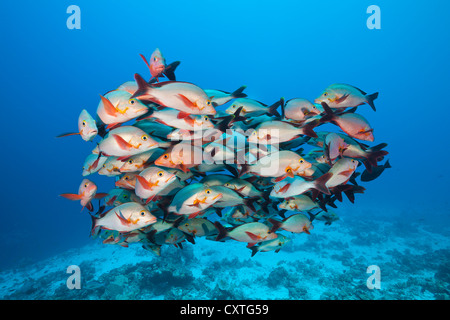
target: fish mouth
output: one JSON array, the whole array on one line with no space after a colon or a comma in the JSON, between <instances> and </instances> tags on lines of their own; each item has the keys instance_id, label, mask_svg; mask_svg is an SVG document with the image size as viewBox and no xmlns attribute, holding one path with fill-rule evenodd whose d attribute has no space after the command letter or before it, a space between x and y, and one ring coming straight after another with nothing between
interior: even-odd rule
<instances>
[{"instance_id":1,"label":"fish mouth","mask_svg":"<svg viewBox=\"0 0 450 320\"><path fill-rule=\"evenodd\" d=\"M151 217L153 218L149 218L146 223L150 223L148 224L155 223L157 221L156 217Z\"/></svg>"},{"instance_id":2,"label":"fish mouth","mask_svg":"<svg viewBox=\"0 0 450 320\"><path fill-rule=\"evenodd\" d=\"M173 174L170 176L169 177L166 181L165 179L165 183L169 183L168 182L173 180L173 179L177 177L175 176L177 175Z\"/></svg>"},{"instance_id":3,"label":"fish mouth","mask_svg":"<svg viewBox=\"0 0 450 320\"><path fill-rule=\"evenodd\" d=\"M135 113L139 113L145 111L149 110L147 109L149 108L139 108L141 109L137 109L135 112Z\"/></svg>"},{"instance_id":4,"label":"fish mouth","mask_svg":"<svg viewBox=\"0 0 450 320\"><path fill-rule=\"evenodd\" d=\"M222 198L223 194L221 193L218 194L214 197L211 199L214 200Z\"/></svg>"},{"instance_id":5,"label":"fish mouth","mask_svg":"<svg viewBox=\"0 0 450 320\"><path fill-rule=\"evenodd\" d=\"M88 131L87 135L89 136L90 135L94 135L98 134L98 130L94 129L93 129L89 131Z\"/></svg>"}]
</instances>

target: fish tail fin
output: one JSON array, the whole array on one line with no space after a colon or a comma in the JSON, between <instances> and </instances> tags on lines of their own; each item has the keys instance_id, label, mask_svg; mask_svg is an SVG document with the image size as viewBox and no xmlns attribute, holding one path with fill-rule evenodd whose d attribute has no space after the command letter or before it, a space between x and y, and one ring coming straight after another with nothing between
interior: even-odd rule
<instances>
[{"instance_id":1,"label":"fish tail fin","mask_svg":"<svg viewBox=\"0 0 450 320\"><path fill-rule=\"evenodd\" d=\"M285 215L285 213L289 210L283 209L278 211L278 215L284 219L286 218Z\"/></svg>"},{"instance_id":2,"label":"fish tail fin","mask_svg":"<svg viewBox=\"0 0 450 320\"><path fill-rule=\"evenodd\" d=\"M251 257L253 257L259 250L258 251L258 246L252 246L248 248L251 250Z\"/></svg>"},{"instance_id":3,"label":"fish tail fin","mask_svg":"<svg viewBox=\"0 0 450 320\"><path fill-rule=\"evenodd\" d=\"M372 147L369 149L367 150L370 151L378 151L384 148L389 144L386 143L381 143L377 145Z\"/></svg>"},{"instance_id":4,"label":"fish tail fin","mask_svg":"<svg viewBox=\"0 0 450 320\"><path fill-rule=\"evenodd\" d=\"M216 221L214 224L219 232L215 240L215 241L219 241L224 238L228 235L228 232L226 230L219 221Z\"/></svg>"},{"instance_id":5,"label":"fish tail fin","mask_svg":"<svg viewBox=\"0 0 450 320\"><path fill-rule=\"evenodd\" d=\"M392 167L389 162L389 161L388 159L384 165L385 168L392 168Z\"/></svg>"},{"instance_id":6,"label":"fish tail fin","mask_svg":"<svg viewBox=\"0 0 450 320\"><path fill-rule=\"evenodd\" d=\"M235 117L236 116L232 115L226 117L218 124L217 129L223 132L227 132L226 131L230 126L230 125Z\"/></svg>"},{"instance_id":7,"label":"fish tail fin","mask_svg":"<svg viewBox=\"0 0 450 320\"><path fill-rule=\"evenodd\" d=\"M215 208L215 210L216 214L220 217L222 217L222 208Z\"/></svg>"},{"instance_id":8,"label":"fish tail fin","mask_svg":"<svg viewBox=\"0 0 450 320\"><path fill-rule=\"evenodd\" d=\"M239 173L238 177L240 177L249 172L250 172L250 165L248 164L241 164L241 169Z\"/></svg>"},{"instance_id":9,"label":"fish tail fin","mask_svg":"<svg viewBox=\"0 0 450 320\"><path fill-rule=\"evenodd\" d=\"M326 203L328 205L331 207L336 209L337 208L337 204L336 206L335 201L337 200L335 196L333 196L329 198Z\"/></svg>"},{"instance_id":10,"label":"fish tail fin","mask_svg":"<svg viewBox=\"0 0 450 320\"><path fill-rule=\"evenodd\" d=\"M166 66L164 73L167 78L172 81L176 81L175 71L178 66L179 66L180 62L181 61L176 61Z\"/></svg>"},{"instance_id":11,"label":"fish tail fin","mask_svg":"<svg viewBox=\"0 0 450 320\"><path fill-rule=\"evenodd\" d=\"M248 207L248 208L254 212L256 212L256 207L255 209L254 203L260 198L258 197L254 197L252 198L245 198L243 199L244 205Z\"/></svg>"},{"instance_id":12,"label":"fish tail fin","mask_svg":"<svg viewBox=\"0 0 450 320\"><path fill-rule=\"evenodd\" d=\"M229 164L225 163L224 165L227 170L235 177L239 177L239 173L235 167Z\"/></svg>"},{"instance_id":13,"label":"fish tail fin","mask_svg":"<svg viewBox=\"0 0 450 320\"><path fill-rule=\"evenodd\" d=\"M157 205L163 212L163 222L165 222L166 221L168 216L169 216L169 212L168 207L167 205L164 205L160 203L157 203Z\"/></svg>"},{"instance_id":14,"label":"fish tail fin","mask_svg":"<svg viewBox=\"0 0 450 320\"><path fill-rule=\"evenodd\" d=\"M184 233L185 236L187 241L191 242L189 243L195 244L195 241L194 236L190 235L192 234Z\"/></svg>"},{"instance_id":15,"label":"fish tail fin","mask_svg":"<svg viewBox=\"0 0 450 320\"><path fill-rule=\"evenodd\" d=\"M91 220L91 228L90 235L93 237L97 235L98 231L98 229L96 225L98 218L96 217L92 214L90 214Z\"/></svg>"},{"instance_id":16,"label":"fish tail fin","mask_svg":"<svg viewBox=\"0 0 450 320\"><path fill-rule=\"evenodd\" d=\"M368 172L371 173L372 171L372 167L377 167L377 162L379 161L378 157L379 158L383 157L388 154L388 152L382 149L386 147L388 143L381 143L375 146L374 146L369 149L365 150L367 152L366 159L363 163L365 166Z\"/></svg>"},{"instance_id":17,"label":"fish tail fin","mask_svg":"<svg viewBox=\"0 0 450 320\"><path fill-rule=\"evenodd\" d=\"M364 187L360 186L352 186L350 189L342 191L344 192L344 193L347 197L351 203L354 203L355 198L354 194L357 193L364 193L364 192L366 189Z\"/></svg>"},{"instance_id":18,"label":"fish tail fin","mask_svg":"<svg viewBox=\"0 0 450 320\"><path fill-rule=\"evenodd\" d=\"M272 219L274 218L269 218L268 220L272 225L271 229L270 230L271 233L273 233L277 230L282 226L282 222L278 220Z\"/></svg>"},{"instance_id":19,"label":"fish tail fin","mask_svg":"<svg viewBox=\"0 0 450 320\"><path fill-rule=\"evenodd\" d=\"M134 94L130 97L130 99L137 98L147 92L149 88L151 88L149 84L137 73L134 76L136 82L138 86L138 88Z\"/></svg>"},{"instance_id":20,"label":"fish tail fin","mask_svg":"<svg viewBox=\"0 0 450 320\"><path fill-rule=\"evenodd\" d=\"M377 167L377 162L380 161L380 157L381 158L388 154L388 151L382 150L378 150L376 151L372 151L367 155L367 159L364 163L368 172L370 173L372 169L372 167Z\"/></svg>"},{"instance_id":21,"label":"fish tail fin","mask_svg":"<svg viewBox=\"0 0 450 320\"><path fill-rule=\"evenodd\" d=\"M320 209L324 211L324 212L328 212L327 207L326 209L326 204L327 204L329 203L325 200L323 199L316 202L316 203Z\"/></svg>"},{"instance_id":22,"label":"fish tail fin","mask_svg":"<svg viewBox=\"0 0 450 320\"><path fill-rule=\"evenodd\" d=\"M377 98L379 93L377 92L374 93L369 95L366 95L367 102L371 107L375 112L376 110L375 106L373 102L376 98Z\"/></svg>"},{"instance_id":23,"label":"fish tail fin","mask_svg":"<svg viewBox=\"0 0 450 320\"><path fill-rule=\"evenodd\" d=\"M275 102L275 103L268 107L268 113L272 115L281 119L282 116L280 114L277 110L279 106L282 106L282 110L284 107L284 99L282 96L279 101Z\"/></svg>"},{"instance_id":24,"label":"fish tail fin","mask_svg":"<svg viewBox=\"0 0 450 320\"><path fill-rule=\"evenodd\" d=\"M247 94L243 93L243 90L245 90L247 86L244 85L242 86L233 92L231 94L233 98L243 98L247 97Z\"/></svg>"},{"instance_id":25,"label":"fish tail fin","mask_svg":"<svg viewBox=\"0 0 450 320\"><path fill-rule=\"evenodd\" d=\"M321 102L321 104L325 112L325 115L321 117L320 122L324 123L325 122L330 122L334 120L335 116L335 115L332 109L329 107L327 103L323 102Z\"/></svg>"},{"instance_id":26,"label":"fish tail fin","mask_svg":"<svg viewBox=\"0 0 450 320\"><path fill-rule=\"evenodd\" d=\"M318 137L316 133L313 129L316 127L320 124L320 120L317 119L317 120L312 121L303 126L302 129L303 135L305 135L312 138L316 138Z\"/></svg>"},{"instance_id":27,"label":"fish tail fin","mask_svg":"<svg viewBox=\"0 0 450 320\"><path fill-rule=\"evenodd\" d=\"M243 108L242 106L238 108L233 114L233 118L232 123L240 121L245 121L246 119L246 117L244 116L240 116L240 112L241 112Z\"/></svg>"},{"instance_id":28,"label":"fish tail fin","mask_svg":"<svg viewBox=\"0 0 450 320\"><path fill-rule=\"evenodd\" d=\"M154 243L155 243L155 235L157 232L157 230L155 229L151 231L146 234L146 238L149 242Z\"/></svg>"},{"instance_id":29,"label":"fish tail fin","mask_svg":"<svg viewBox=\"0 0 450 320\"><path fill-rule=\"evenodd\" d=\"M106 129L106 125L104 124L102 124L98 126L98 135L103 138L105 137L103 136L105 136L107 132Z\"/></svg>"},{"instance_id":30,"label":"fish tail fin","mask_svg":"<svg viewBox=\"0 0 450 320\"><path fill-rule=\"evenodd\" d=\"M319 191L328 195L330 195L331 194L329 189L327 188L326 184L333 174L330 172L328 172L316 179L313 183L313 188Z\"/></svg>"},{"instance_id":31,"label":"fish tail fin","mask_svg":"<svg viewBox=\"0 0 450 320\"><path fill-rule=\"evenodd\" d=\"M186 216L180 216L180 217L176 219L173 223L172 227L175 228L176 228L184 221L185 217Z\"/></svg>"}]
</instances>

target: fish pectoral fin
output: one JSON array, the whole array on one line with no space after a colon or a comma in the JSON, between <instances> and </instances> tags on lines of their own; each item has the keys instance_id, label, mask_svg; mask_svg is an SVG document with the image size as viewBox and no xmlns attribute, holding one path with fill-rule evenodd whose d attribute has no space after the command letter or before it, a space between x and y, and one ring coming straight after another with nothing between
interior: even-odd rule
<instances>
[{"instance_id":1,"label":"fish pectoral fin","mask_svg":"<svg viewBox=\"0 0 450 320\"><path fill-rule=\"evenodd\" d=\"M179 169L180 169L185 173L189 171L191 171L185 166L187 165L181 164L178 165Z\"/></svg>"},{"instance_id":2,"label":"fish pectoral fin","mask_svg":"<svg viewBox=\"0 0 450 320\"><path fill-rule=\"evenodd\" d=\"M79 132L76 132L72 133L64 133L57 136L56 136L57 138L69 136L74 135L80 135L80 134Z\"/></svg>"},{"instance_id":3,"label":"fish pectoral fin","mask_svg":"<svg viewBox=\"0 0 450 320\"><path fill-rule=\"evenodd\" d=\"M148 190L152 190L153 186L153 184L149 182L144 178L141 176L137 175L136 178L137 180L144 189Z\"/></svg>"},{"instance_id":4,"label":"fish pectoral fin","mask_svg":"<svg viewBox=\"0 0 450 320\"><path fill-rule=\"evenodd\" d=\"M289 188L291 184L289 183L288 183L285 185L276 192L278 193L282 193L286 192Z\"/></svg>"},{"instance_id":5,"label":"fish pectoral fin","mask_svg":"<svg viewBox=\"0 0 450 320\"><path fill-rule=\"evenodd\" d=\"M118 215L116 211L116 215L121 223L126 226L128 226L130 223L130 221L123 216L120 210L119 209L119 213Z\"/></svg>"},{"instance_id":6,"label":"fish pectoral fin","mask_svg":"<svg viewBox=\"0 0 450 320\"><path fill-rule=\"evenodd\" d=\"M247 248L250 248L254 246L254 244L255 246L257 242L252 243L254 242L249 242L247 246Z\"/></svg>"},{"instance_id":7,"label":"fish pectoral fin","mask_svg":"<svg viewBox=\"0 0 450 320\"><path fill-rule=\"evenodd\" d=\"M194 109L198 109L198 108L197 104L188 99L186 96L182 94L179 94L177 95L188 108Z\"/></svg>"},{"instance_id":8,"label":"fish pectoral fin","mask_svg":"<svg viewBox=\"0 0 450 320\"><path fill-rule=\"evenodd\" d=\"M353 173L355 171L351 169L349 169L344 171L343 171L338 174L339 175L341 175L347 177Z\"/></svg>"},{"instance_id":9,"label":"fish pectoral fin","mask_svg":"<svg viewBox=\"0 0 450 320\"><path fill-rule=\"evenodd\" d=\"M134 147L133 146L133 145L124 140L123 138L118 135L114 134L112 135L117 143L121 149L129 151L127 150L129 150Z\"/></svg>"},{"instance_id":10,"label":"fish pectoral fin","mask_svg":"<svg viewBox=\"0 0 450 320\"><path fill-rule=\"evenodd\" d=\"M200 214L202 212L200 211L193 213L188 216L188 219L190 219L194 218Z\"/></svg>"},{"instance_id":11,"label":"fish pectoral fin","mask_svg":"<svg viewBox=\"0 0 450 320\"><path fill-rule=\"evenodd\" d=\"M140 56L143 60L149 69L150 71L150 65L144 55L140 54L139 53Z\"/></svg>"},{"instance_id":12,"label":"fish pectoral fin","mask_svg":"<svg viewBox=\"0 0 450 320\"><path fill-rule=\"evenodd\" d=\"M151 196L145 201L146 206L148 204L155 198L156 194Z\"/></svg>"},{"instance_id":13,"label":"fish pectoral fin","mask_svg":"<svg viewBox=\"0 0 450 320\"><path fill-rule=\"evenodd\" d=\"M346 100L346 99L349 95L350 94L345 94L340 97L335 99L334 102L338 104L341 103Z\"/></svg>"},{"instance_id":14,"label":"fish pectoral fin","mask_svg":"<svg viewBox=\"0 0 450 320\"><path fill-rule=\"evenodd\" d=\"M188 116L190 116L190 114L186 112L180 111L177 116L177 119L185 119L187 123L190 120L188 119L192 119Z\"/></svg>"},{"instance_id":15,"label":"fish pectoral fin","mask_svg":"<svg viewBox=\"0 0 450 320\"><path fill-rule=\"evenodd\" d=\"M248 231L245 231L245 232L253 241L258 242L261 238L260 236L255 234Z\"/></svg>"},{"instance_id":16,"label":"fish pectoral fin","mask_svg":"<svg viewBox=\"0 0 450 320\"><path fill-rule=\"evenodd\" d=\"M81 200L82 198L82 196L78 194L64 193L59 195L67 199L72 200Z\"/></svg>"},{"instance_id":17,"label":"fish pectoral fin","mask_svg":"<svg viewBox=\"0 0 450 320\"><path fill-rule=\"evenodd\" d=\"M107 125L106 128L107 129L109 129L110 130L121 126L121 123L111 123Z\"/></svg>"},{"instance_id":18,"label":"fish pectoral fin","mask_svg":"<svg viewBox=\"0 0 450 320\"><path fill-rule=\"evenodd\" d=\"M96 199L100 199L105 197L108 196L108 193L98 193L93 197Z\"/></svg>"},{"instance_id":19,"label":"fish pectoral fin","mask_svg":"<svg viewBox=\"0 0 450 320\"><path fill-rule=\"evenodd\" d=\"M281 176L276 178L274 181L277 182L279 182L285 179L285 177L286 179L288 175L286 174L285 174Z\"/></svg>"},{"instance_id":20,"label":"fish pectoral fin","mask_svg":"<svg viewBox=\"0 0 450 320\"><path fill-rule=\"evenodd\" d=\"M114 105L106 98L104 96L100 95L102 103L103 103L104 109L107 114L111 116L117 116L118 111Z\"/></svg>"}]
</instances>

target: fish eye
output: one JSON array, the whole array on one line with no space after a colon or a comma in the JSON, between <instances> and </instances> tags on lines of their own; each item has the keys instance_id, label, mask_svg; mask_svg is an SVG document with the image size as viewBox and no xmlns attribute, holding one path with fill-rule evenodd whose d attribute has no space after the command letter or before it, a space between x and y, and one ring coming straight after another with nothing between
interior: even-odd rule
<instances>
[{"instance_id":1,"label":"fish eye","mask_svg":"<svg viewBox=\"0 0 450 320\"><path fill-rule=\"evenodd\" d=\"M164 159L168 159L169 157L168 153L167 155L166 153L163 157Z\"/></svg>"},{"instance_id":2,"label":"fish eye","mask_svg":"<svg viewBox=\"0 0 450 320\"><path fill-rule=\"evenodd\" d=\"M210 194L211 192L210 188L209 190L208 188L206 191L206 194Z\"/></svg>"},{"instance_id":3,"label":"fish eye","mask_svg":"<svg viewBox=\"0 0 450 320\"><path fill-rule=\"evenodd\" d=\"M160 177L162 177L164 175L163 171L160 171L156 174Z\"/></svg>"},{"instance_id":4,"label":"fish eye","mask_svg":"<svg viewBox=\"0 0 450 320\"><path fill-rule=\"evenodd\" d=\"M126 199L129 197L126 195L124 195L123 198Z\"/></svg>"},{"instance_id":5,"label":"fish eye","mask_svg":"<svg viewBox=\"0 0 450 320\"><path fill-rule=\"evenodd\" d=\"M83 127L86 126L86 121L84 120L83 119L82 124Z\"/></svg>"},{"instance_id":6,"label":"fish eye","mask_svg":"<svg viewBox=\"0 0 450 320\"><path fill-rule=\"evenodd\" d=\"M256 131L254 131L253 130L252 135L256 135Z\"/></svg>"},{"instance_id":7,"label":"fish eye","mask_svg":"<svg viewBox=\"0 0 450 320\"><path fill-rule=\"evenodd\" d=\"M189 223L186 223L185 226L188 227L189 225Z\"/></svg>"},{"instance_id":8,"label":"fish eye","mask_svg":"<svg viewBox=\"0 0 450 320\"><path fill-rule=\"evenodd\" d=\"M228 183L226 183L225 186L228 187L231 185Z\"/></svg>"},{"instance_id":9,"label":"fish eye","mask_svg":"<svg viewBox=\"0 0 450 320\"><path fill-rule=\"evenodd\" d=\"M209 100L207 100L207 104L208 106L211 105L211 101Z\"/></svg>"},{"instance_id":10,"label":"fish eye","mask_svg":"<svg viewBox=\"0 0 450 320\"><path fill-rule=\"evenodd\" d=\"M304 163L304 160L302 159L299 160L300 163Z\"/></svg>"},{"instance_id":11,"label":"fish eye","mask_svg":"<svg viewBox=\"0 0 450 320\"><path fill-rule=\"evenodd\" d=\"M136 102L135 99L131 99L127 102L129 102L129 104L134 104Z\"/></svg>"},{"instance_id":12,"label":"fish eye","mask_svg":"<svg viewBox=\"0 0 450 320\"><path fill-rule=\"evenodd\" d=\"M206 115L204 118L205 121L208 121L209 119Z\"/></svg>"},{"instance_id":13,"label":"fish eye","mask_svg":"<svg viewBox=\"0 0 450 320\"><path fill-rule=\"evenodd\" d=\"M155 63L157 61L157 57L154 57L153 61L154 59Z\"/></svg>"},{"instance_id":14,"label":"fish eye","mask_svg":"<svg viewBox=\"0 0 450 320\"><path fill-rule=\"evenodd\" d=\"M286 171L288 173L292 171L291 168L287 168Z\"/></svg>"},{"instance_id":15,"label":"fish eye","mask_svg":"<svg viewBox=\"0 0 450 320\"><path fill-rule=\"evenodd\" d=\"M148 137L147 135L144 135L140 138L144 141L147 141Z\"/></svg>"},{"instance_id":16,"label":"fish eye","mask_svg":"<svg viewBox=\"0 0 450 320\"><path fill-rule=\"evenodd\" d=\"M324 92L323 95L325 97L329 94L326 92Z\"/></svg>"},{"instance_id":17,"label":"fish eye","mask_svg":"<svg viewBox=\"0 0 450 320\"><path fill-rule=\"evenodd\" d=\"M106 164L102 164L104 165L101 167L106 168Z\"/></svg>"},{"instance_id":18,"label":"fish eye","mask_svg":"<svg viewBox=\"0 0 450 320\"><path fill-rule=\"evenodd\" d=\"M84 187L87 188L88 186L88 184L85 184Z\"/></svg>"},{"instance_id":19,"label":"fish eye","mask_svg":"<svg viewBox=\"0 0 450 320\"><path fill-rule=\"evenodd\" d=\"M129 177L128 176L124 176L124 180L129 180Z\"/></svg>"},{"instance_id":20,"label":"fish eye","mask_svg":"<svg viewBox=\"0 0 450 320\"><path fill-rule=\"evenodd\" d=\"M139 213L141 214L139 215L144 216L146 212L144 210Z\"/></svg>"}]
</instances>

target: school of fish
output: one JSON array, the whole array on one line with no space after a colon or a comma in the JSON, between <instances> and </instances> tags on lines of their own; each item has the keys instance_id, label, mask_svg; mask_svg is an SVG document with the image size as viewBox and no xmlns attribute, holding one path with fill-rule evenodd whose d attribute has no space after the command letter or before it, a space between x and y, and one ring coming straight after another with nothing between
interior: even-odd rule
<instances>
[{"instance_id":1,"label":"school of fish","mask_svg":"<svg viewBox=\"0 0 450 320\"><path fill-rule=\"evenodd\" d=\"M139 74L135 74L134 79L100 96L95 117L85 110L80 113L77 132L65 133L57 137L80 135L83 140L93 142L91 153L86 157L82 170L82 177L96 174L114 178L114 187L108 193L98 193L96 184L88 178L83 178L77 193L62 193L62 197L80 202L82 210L86 208L92 219L90 236L101 239L105 244L114 244L127 247L132 243L138 243L148 250L159 256L164 245L172 245L182 248L186 240L194 245L197 237L205 237L212 241L237 241L246 243L253 257L257 252L278 251L291 241L290 233L310 233L316 220L324 221L328 225L340 218L335 212L336 203L347 199L354 204L356 194L364 193L365 188L359 185L357 179L366 182L376 179L387 168L391 168L388 160L382 165L378 164L387 156L386 143L369 146L374 140L374 130L366 119L355 111L368 105L375 111L374 101L379 93L369 94L353 86L345 84L331 84L312 102L304 98L280 99L266 104L246 95L242 86L231 92L201 88L192 83L176 80L175 73L180 61L167 64L160 50L156 49L148 60L140 54L151 73L148 82ZM322 125L339 131L320 131Z\"/></svg>"}]
</instances>

